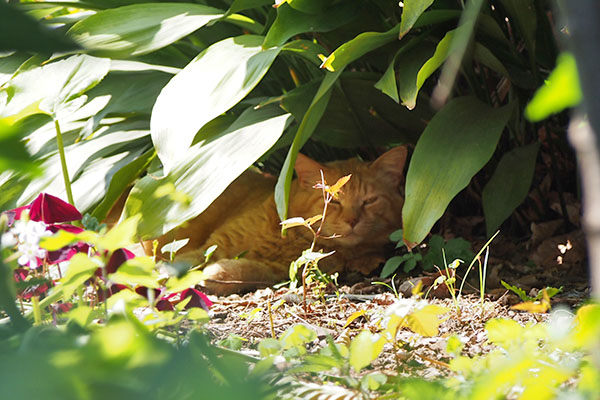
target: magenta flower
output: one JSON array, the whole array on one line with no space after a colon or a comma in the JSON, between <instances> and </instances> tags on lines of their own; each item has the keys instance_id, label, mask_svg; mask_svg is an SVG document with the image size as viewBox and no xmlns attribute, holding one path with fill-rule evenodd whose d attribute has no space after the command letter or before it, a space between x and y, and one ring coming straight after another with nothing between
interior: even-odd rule
<instances>
[{"instance_id":1,"label":"magenta flower","mask_svg":"<svg viewBox=\"0 0 600 400\"><path fill-rule=\"evenodd\" d=\"M33 202L28 205L4 212L9 216L10 225L15 220L19 220L24 210L29 210L29 218L33 221L41 221L48 225L53 224L69 222L82 219L82 215L75 207L57 197L42 192Z\"/></svg>"}]
</instances>

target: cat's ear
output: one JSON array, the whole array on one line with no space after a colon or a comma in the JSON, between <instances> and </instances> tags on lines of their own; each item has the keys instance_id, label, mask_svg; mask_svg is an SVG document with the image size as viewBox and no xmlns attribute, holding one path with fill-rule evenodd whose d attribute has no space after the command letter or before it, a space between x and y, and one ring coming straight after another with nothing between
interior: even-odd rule
<instances>
[{"instance_id":1,"label":"cat's ear","mask_svg":"<svg viewBox=\"0 0 600 400\"><path fill-rule=\"evenodd\" d=\"M400 146L391 149L382 155L371 164L371 168L375 170L377 174L383 174L393 180L395 184L401 183L404 179L404 168L407 158L407 148L404 146Z\"/></svg>"},{"instance_id":2,"label":"cat's ear","mask_svg":"<svg viewBox=\"0 0 600 400\"><path fill-rule=\"evenodd\" d=\"M321 170L325 171L325 167L319 163L304 155L298 152L297 159L295 165L295 170L298 176L298 179L303 186L310 187L314 186L317 182L321 180Z\"/></svg>"}]
</instances>

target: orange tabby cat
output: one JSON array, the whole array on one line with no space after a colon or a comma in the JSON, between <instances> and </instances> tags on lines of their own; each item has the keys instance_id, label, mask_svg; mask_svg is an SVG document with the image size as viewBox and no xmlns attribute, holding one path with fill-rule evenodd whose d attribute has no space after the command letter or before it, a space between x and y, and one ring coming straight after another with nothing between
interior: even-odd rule
<instances>
[{"instance_id":1,"label":"orange tabby cat","mask_svg":"<svg viewBox=\"0 0 600 400\"><path fill-rule=\"evenodd\" d=\"M286 280L290 263L298 258L304 250L310 247L312 235L304 226L289 229L285 238L281 238L281 228L273 197L275 179L248 170L231 184L226 190L207 210L187 224L162 238L161 242L165 243L173 239L190 238L190 243L179 252L177 258L201 263L205 250L213 244L218 246L211 259L211 264L204 269L206 275L205 288L214 293L227 294L253 289ZM403 170L407 155L406 147L395 147L370 164L354 159L329 163L322 165L299 153L295 168L298 178L292 182L288 216L308 218L323 212L322 190L312 188L319 179L322 169L326 180L331 185L344 175L352 174L350 181L344 186L338 200L333 200L328 208L321 236L341 235L333 239L319 239L314 250L335 251L333 255L320 260L319 265L324 272L353 271L368 274L383 261L382 246L388 242L388 235L400 226L403 198L399 190L404 177ZM185 249L196 249L189 252Z\"/></svg>"}]
</instances>

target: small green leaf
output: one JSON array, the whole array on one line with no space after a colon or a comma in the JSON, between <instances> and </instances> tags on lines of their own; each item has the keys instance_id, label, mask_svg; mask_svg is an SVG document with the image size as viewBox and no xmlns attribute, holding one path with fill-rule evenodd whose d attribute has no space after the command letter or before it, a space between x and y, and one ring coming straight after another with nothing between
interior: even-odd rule
<instances>
[{"instance_id":1,"label":"small green leaf","mask_svg":"<svg viewBox=\"0 0 600 400\"><path fill-rule=\"evenodd\" d=\"M542 87L538 89L530 103L525 107L525 116L531 121L536 122L548 117L552 114L562 111L566 108L573 107L579 104L582 98L582 94L575 59L571 53L561 53L558 58L556 66Z\"/></svg>"},{"instance_id":2,"label":"small green leaf","mask_svg":"<svg viewBox=\"0 0 600 400\"><path fill-rule=\"evenodd\" d=\"M378 372L372 372L367 374L361 378L360 384L362 389L366 391L374 391L378 389L387 382L387 377L385 374Z\"/></svg>"},{"instance_id":3,"label":"small green leaf","mask_svg":"<svg viewBox=\"0 0 600 400\"><path fill-rule=\"evenodd\" d=\"M258 350L262 357L266 357L280 353L282 349L282 346L278 340L271 338L267 338L260 341L258 345Z\"/></svg>"},{"instance_id":4,"label":"small green leaf","mask_svg":"<svg viewBox=\"0 0 600 400\"><path fill-rule=\"evenodd\" d=\"M138 215L127 219L115 226L97 241L97 245L102 249L112 252L120 248L124 248L136 242L135 238L136 236L137 226L140 216Z\"/></svg>"},{"instance_id":5,"label":"small green leaf","mask_svg":"<svg viewBox=\"0 0 600 400\"><path fill-rule=\"evenodd\" d=\"M518 295L519 297L523 302L530 301L534 300L534 299L527 295L527 293L522 289L516 286L508 284L508 283L502 280L501 279L501 284L507 289Z\"/></svg>"},{"instance_id":6,"label":"small green leaf","mask_svg":"<svg viewBox=\"0 0 600 400\"><path fill-rule=\"evenodd\" d=\"M488 338L492 343L500 345L504 343L508 343L519 340L522 338L524 328L516 321L507 319L492 319L485 324L485 328Z\"/></svg>"},{"instance_id":7,"label":"small green leaf","mask_svg":"<svg viewBox=\"0 0 600 400\"><path fill-rule=\"evenodd\" d=\"M401 39L412 27L418 19L429 6L433 4L434 0L404 0L399 35Z\"/></svg>"},{"instance_id":8,"label":"small green leaf","mask_svg":"<svg viewBox=\"0 0 600 400\"><path fill-rule=\"evenodd\" d=\"M301 324L297 324L287 329L282 335L279 340L281 344L281 346L285 349L304 346L304 344L312 341L317 338L317 334L313 330L306 326Z\"/></svg>"},{"instance_id":9,"label":"small green leaf","mask_svg":"<svg viewBox=\"0 0 600 400\"><path fill-rule=\"evenodd\" d=\"M162 247L160 251L164 254L165 253L175 253L188 244L190 239L186 238L187 239L175 240L171 242L170 242Z\"/></svg>"}]
</instances>

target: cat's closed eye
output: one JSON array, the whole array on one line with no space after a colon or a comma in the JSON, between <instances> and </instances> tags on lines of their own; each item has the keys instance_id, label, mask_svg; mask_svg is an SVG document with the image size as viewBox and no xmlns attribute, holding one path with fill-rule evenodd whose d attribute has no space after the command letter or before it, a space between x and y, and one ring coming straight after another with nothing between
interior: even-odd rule
<instances>
[{"instance_id":1,"label":"cat's closed eye","mask_svg":"<svg viewBox=\"0 0 600 400\"><path fill-rule=\"evenodd\" d=\"M363 200L363 206L369 205L375 203L378 199L378 197L376 196L371 196L373 197L369 197Z\"/></svg>"}]
</instances>

